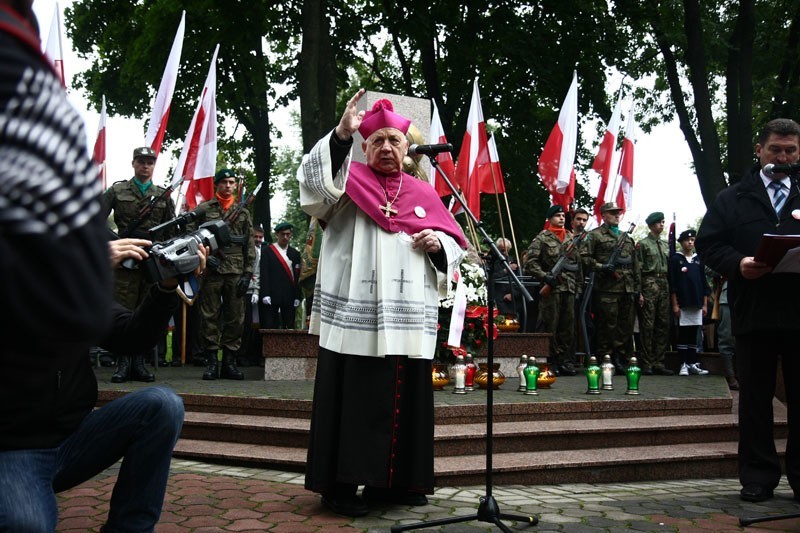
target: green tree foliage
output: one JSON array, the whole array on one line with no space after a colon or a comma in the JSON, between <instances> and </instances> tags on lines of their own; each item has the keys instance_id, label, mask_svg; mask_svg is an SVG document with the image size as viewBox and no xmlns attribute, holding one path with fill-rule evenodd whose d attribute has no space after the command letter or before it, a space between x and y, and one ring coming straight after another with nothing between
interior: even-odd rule
<instances>
[{"instance_id":1,"label":"green tree foliage","mask_svg":"<svg viewBox=\"0 0 800 533\"><path fill-rule=\"evenodd\" d=\"M78 75L76 85L85 90L95 105L106 95L109 113L140 117L148 116L152 100L158 87L182 11L186 9L186 32L178 80L172 103L166 141L183 141L203 86L215 43L221 44L217 65L217 107L219 112L244 127L248 144L244 159L254 168L256 176L267 185L255 205L255 217L258 222L269 223L270 132L269 107L286 104L276 97L273 86L292 79L299 36L295 30L299 21L299 5L295 2L208 0L152 0L143 2L96 0L78 0L67 10L66 23L67 30L79 55L92 59L92 66ZM265 39L269 45L269 54L265 53Z\"/></svg>"}]
</instances>

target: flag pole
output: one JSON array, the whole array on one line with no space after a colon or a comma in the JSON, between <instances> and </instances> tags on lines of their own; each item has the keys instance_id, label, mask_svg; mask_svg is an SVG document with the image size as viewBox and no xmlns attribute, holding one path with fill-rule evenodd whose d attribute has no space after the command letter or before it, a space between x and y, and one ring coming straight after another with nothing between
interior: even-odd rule
<instances>
[{"instance_id":1,"label":"flag pole","mask_svg":"<svg viewBox=\"0 0 800 533\"><path fill-rule=\"evenodd\" d=\"M511 235L514 250L516 259L518 265L522 266L520 259L519 252L517 245L514 227L513 222L510 211L510 205L508 201L507 194L505 191L503 195L506 207L507 214L509 221L509 228Z\"/></svg>"}]
</instances>

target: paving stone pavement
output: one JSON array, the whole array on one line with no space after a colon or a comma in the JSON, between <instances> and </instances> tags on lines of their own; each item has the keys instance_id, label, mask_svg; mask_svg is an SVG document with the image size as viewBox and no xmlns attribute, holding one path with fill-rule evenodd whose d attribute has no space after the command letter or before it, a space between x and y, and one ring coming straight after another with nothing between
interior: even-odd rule
<instances>
[{"instance_id":1,"label":"paving stone pavement","mask_svg":"<svg viewBox=\"0 0 800 533\"><path fill-rule=\"evenodd\" d=\"M426 520L475 515L480 497L486 494L486 486L438 488L425 507L376 507L365 517L353 519L335 515L322 507L318 496L303 489L303 474L255 468L234 467L174 459L162 516L156 528L157 533L266 531L292 533L317 532L362 532L387 533L394 524L415 524ZM792 498L792 492L784 478L776 490L774 499L760 504L744 503L738 498L739 485L736 479L713 479L604 484L578 484L543 486L511 486L491 487L501 513L538 516L539 524L531 526L504 520L504 524L514 531L546 531L575 533L637 531L716 532L749 531L800 531L800 518L761 523L745 528L739 527L739 518L800 513L800 506ZM119 469L116 465L93 479L58 496L60 519L57 532L97 532L106 518L111 492ZM451 533L475 533L501 530L488 522L468 521L424 530Z\"/></svg>"}]
</instances>

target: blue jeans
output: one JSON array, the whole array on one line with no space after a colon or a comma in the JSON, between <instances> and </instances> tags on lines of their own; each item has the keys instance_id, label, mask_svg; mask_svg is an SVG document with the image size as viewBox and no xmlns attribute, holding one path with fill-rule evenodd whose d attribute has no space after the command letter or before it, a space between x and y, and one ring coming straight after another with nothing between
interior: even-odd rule
<instances>
[{"instance_id":1,"label":"blue jeans","mask_svg":"<svg viewBox=\"0 0 800 533\"><path fill-rule=\"evenodd\" d=\"M0 531L27 532L53 531L57 523L58 513L55 494L88 480L123 458L117 481L112 493L106 531L144 532L153 530L160 516L167 482L172 451L180 433L184 417L183 402L172 390L162 387L148 387L120 398L90 413L76 430L56 448L0 451Z\"/></svg>"}]
</instances>

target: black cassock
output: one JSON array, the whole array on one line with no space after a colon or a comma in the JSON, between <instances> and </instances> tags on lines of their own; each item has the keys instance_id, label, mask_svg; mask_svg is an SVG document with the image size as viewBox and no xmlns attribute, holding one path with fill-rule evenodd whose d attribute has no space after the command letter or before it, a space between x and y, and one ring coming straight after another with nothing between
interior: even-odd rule
<instances>
[{"instance_id":1,"label":"black cassock","mask_svg":"<svg viewBox=\"0 0 800 533\"><path fill-rule=\"evenodd\" d=\"M314 403L306 473L305 488L317 492L325 492L333 488L335 483L346 483L384 488L392 487L428 494L433 494L433 441L434 419L431 360L410 359L405 356L370 357L338 354L320 347L314 389Z\"/></svg>"}]
</instances>

